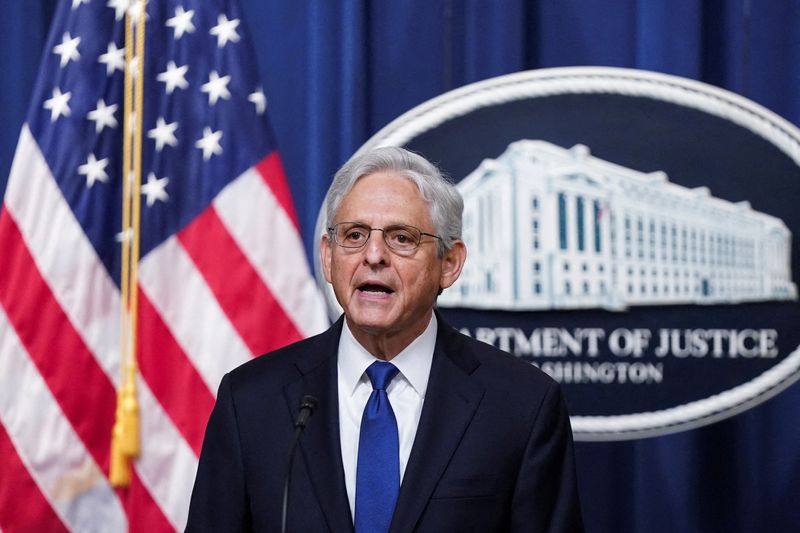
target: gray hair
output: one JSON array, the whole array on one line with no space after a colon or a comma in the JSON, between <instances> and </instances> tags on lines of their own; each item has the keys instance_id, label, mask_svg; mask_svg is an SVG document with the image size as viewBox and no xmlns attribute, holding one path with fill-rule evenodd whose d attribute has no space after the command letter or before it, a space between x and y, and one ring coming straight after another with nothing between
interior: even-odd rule
<instances>
[{"instance_id":1,"label":"gray hair","mask_svg":"<svg viewBox=\"0 0 800 533\"><path fill-rule=\"evenodd\" d=\"M441 237L437 244L439 257L443 256L446 251L452 248L456 239L462 239L462 225L463 199L453 183L441 173L437 167L418 154L398 147L380 147L351 159L336 173L326 196L326 214L328 227L333 224L338 210L344 198L350 191L358 179L371 174L390 171L404 176L416 185L428 207L430 215L436 234Z\"/></svg>"}]
</instances>

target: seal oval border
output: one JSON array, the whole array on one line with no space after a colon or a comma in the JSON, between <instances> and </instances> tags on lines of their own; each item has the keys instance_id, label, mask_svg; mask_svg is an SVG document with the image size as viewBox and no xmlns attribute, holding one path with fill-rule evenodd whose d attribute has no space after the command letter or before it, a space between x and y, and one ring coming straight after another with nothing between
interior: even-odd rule
<instances>
[{"instance_id":1,"label":"seal oval border","mask_svg":"<svg viewBox=\"0 0 800 533\"><path fill-rule=\"evenodd\" d=\"M523 99L568 94L607 94L644 97L694 109L730 121L761 137L773 145L800 167L800 130L791 123L760 105L734 93L696 81L670 75L640 70L606 67L564 67L521 72L489 79L459 88L432 99L408 111L380 130L359 149L355 155L380 146L403 146L417 136L450 120L467 114L478 109ZM703 426L738 414L769 399L800 379L800 345L779 363L747 382L709 397L662 410L610 416L572 416L571 420L575 441L615 441L658 436ZM317 279L325 294L331 315L336 317L341 313L332 291L322 276L317 249ZM315 235L320 237L324 230L324 204L318 217Z\"/></svg>"}]
</instances>

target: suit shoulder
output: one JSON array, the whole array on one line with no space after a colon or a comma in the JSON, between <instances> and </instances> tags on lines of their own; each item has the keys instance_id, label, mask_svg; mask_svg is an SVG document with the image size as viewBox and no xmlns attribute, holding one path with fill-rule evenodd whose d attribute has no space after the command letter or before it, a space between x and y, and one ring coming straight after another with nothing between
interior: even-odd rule
<instances>
[{"instance_id":1,"label":"suit shoulder","mask_svg":"<svg viewBox=\"0 0 800 533\"><path fill-rule=\"evenodd\" d=\"M285 383L290 379L298 377L299 368L305 366L312 366L326 357L335 356L338 339L338 333L332 328L322 333L296 342L259 356L238 366L228 373L233 388L251 383L263 384L273 382Z\"/></svg>"},{"instance_id":2,"label":"suit shoulder","mask_svg":"<svg viewBox=\"0 0 800 533\"><path fill-rule=\"evenodd\" d=\"M445 332L445 346L451 361L469 376L470 381L481 388L484 394L482 404L489 413L520 413L519 421L527 423L537 420L543 412L551 415L566 416L565 401L560 385L547 374L534 365L486 343L463 334L453 329Z\"/></svg>"},{"instance_id":3,"label":"suit shoulder","mask_svg":"<svg viewBox=\"0 0 800 533\"><path fill-rule=\"evenodd\" d=\"M543 392L558 386L557 382L536 366L494 346L478 340L454 330L453 333L459 337L465 352L474 356L479 363L476 372L486 377L486 379L502 381L508 387L521 387L529 390L532 388Z\"/></svg>"}]
</instances>

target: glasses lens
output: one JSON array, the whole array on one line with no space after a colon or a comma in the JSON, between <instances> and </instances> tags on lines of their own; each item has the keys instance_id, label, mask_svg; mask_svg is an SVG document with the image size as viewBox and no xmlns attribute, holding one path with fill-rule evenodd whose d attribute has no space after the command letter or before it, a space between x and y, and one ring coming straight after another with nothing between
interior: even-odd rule
<instances>
[{"instance_id":1,"label":"glasses lens","mask_svg":"<svg viewBox=\"0 0 800 533\"><path fill-rule=\"evenodd\" d=\"M334 226L334 237L338 245L347 248L358 248L363 246L368 240L370 232L368 227L362 225L350 223L341 223Z\"/></svg>"},{"instance_id":2,"label":"glasses lens","mask_svg":"<svg viewBox=\"0 0 800 533\"><path fill-rule=\"evenodd\" d=\"M337 223L331 228L334 241L341 247L355 249L362 248L367 242L373 230L383 231L383 237L386 243L391 249L401 252L410 252L415 250L419 247L422 237L422 231L412 226L402 225L390 226L384 229L374 228L361 224L351 222Z\"/></svg>"},{"instance_id":3,"label":"glasses lens","mask_svg":"<svg viewBox=\"0 0 800 533\"><path fill-rule=\"evenodd\" d=\"M420 230L411 226L398 225L385 228L384 233L386 243L392 249L400 251L410 251L414 250L419 246L422 236Z\"/></svg>"}]
</instances>

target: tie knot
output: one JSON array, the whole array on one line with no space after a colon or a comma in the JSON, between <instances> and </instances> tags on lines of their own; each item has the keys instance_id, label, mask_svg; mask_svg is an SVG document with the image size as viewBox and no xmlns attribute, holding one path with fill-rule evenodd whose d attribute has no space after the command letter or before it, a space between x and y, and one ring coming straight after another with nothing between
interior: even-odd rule
<instances>
[{"instance_id":1,"label":"tie knot","mask_svg":"<svg viewBox=\"0 0 800 533\"><path fill-rule=\"evenodd\" d=\"M367 368L366 372L375 390L385 390L386 388L399 371L392 363L381 361L376 361Z\"/></svg>"}]
</instances>

